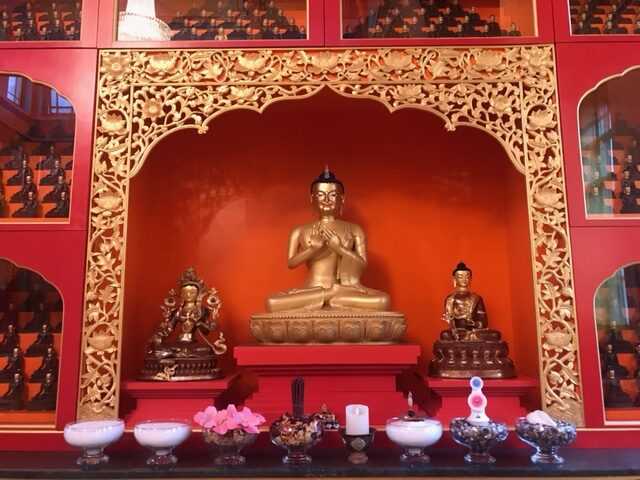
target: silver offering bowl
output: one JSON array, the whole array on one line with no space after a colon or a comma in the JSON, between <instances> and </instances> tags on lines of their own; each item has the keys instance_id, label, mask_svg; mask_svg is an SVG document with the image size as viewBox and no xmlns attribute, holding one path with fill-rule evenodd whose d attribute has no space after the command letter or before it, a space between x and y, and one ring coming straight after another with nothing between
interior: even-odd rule
<instances>
[{"instance_id":1,"label":"silver offering bowl","mask_svg":"<svg viewBox=\"0 0 640 480\"><path fill-rule=\"evenodd\" d=\"M312 459L306 452L322 439L323 434L322 423L315 416L306 416L296 417L285 414L273 423L270 428L270 432L272 443L287 450L287 455L282 458L283 463L288 464L298 465L311 463Z\"/></svg>"},{"instance_id":2,"label":"silver offering bowl","mask_svg":"<svg viewBox=\"0 0 640 480\"><path fill-rule=\"evenodd\" d=\"M368 434L356 435L348 435L345 428L340 428L340 434L345 445L350 453L348 459L352 464L362 464L367 463L368 459L366 452L373 443L376 429L371 426Z\"/></svg>"},{"instance_id":3,"label":"silver offering bowl","mask_svg":"<svg viewBox=\"0 0 640 480\"><path fill-rule=\"evenodd\" d=\"M471 423L464 417L456 417L450 423L450 431L455 442L466 447L470 450L464 457L465 461L469 463L480 464L489 464L493 463L497 460L489 453L492 448L507 438L508 432L506 424L492 421L481 425L475 425Z\"/></svg>"},{"instance_id":4,"label":"silver offering bowl","mask_svg":"<svg viewBox=\"0 0 640 480\"><path fill-rule=\"evenodd\" d=\"M533 463L548 464L561 464L565 460L557 454L558 449L572 443L575 439L577 434L575 425L564 421L555 420L557 427L535 423L531 423L522 417L517 420L515 428L517 434L520 439L527 444L536 448L536 453L530 457Z\"/></svg>"}]
</instances>

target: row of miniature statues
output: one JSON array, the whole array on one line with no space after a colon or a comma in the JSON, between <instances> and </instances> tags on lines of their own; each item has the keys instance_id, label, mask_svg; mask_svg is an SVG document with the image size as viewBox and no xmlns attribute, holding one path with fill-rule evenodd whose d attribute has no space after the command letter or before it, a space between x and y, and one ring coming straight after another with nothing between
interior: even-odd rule
<instances>
[{"instance_id":1,"label":"row of miniature statues","mask_svg":"<svg viewBox=\"0 0 640 480\"><path fill-rule=\"evenodd\" d=\"M57 353L53 344L53 338L48 338L44 335L39 335L37 340L23 353L19 344L13 343L10 337L5 336L0 346L0 357L7 357L7 363L0 372L0 383L9 383L8 389L0 399L0 410L55 410L56 405L58 370L59 366ZM40 366L30 375L26 375L24 357L43 357ZM28 394L26 382L41 384L40 389L32 398L27 398Z\"/></svg>"},{"instance_id":2,"label":"row of miniature statues","mask_svg":"<svg viewBox=\"0 0 640 480\"><path fill-rule=\"evenodd\" d=\"M380 0L377 6L370 8L366 17L362 17L355 23L346 23L343 38L422 37L483 37L520 36L521 33L515 23L511 23L507 29L502 29L495 15L489 15L485 18L481 17L475 6L463 4L458 0Z\"/></svg>"},{"instance_id":3,"label":"row of miniature statues","mask_svg":"<svg viewBox=\"0 0 640 480\"><path fill-rule=\"evenodd\" d=\"M287 15L285 11L276 4L275 0L261 1L246 0L241 2L219 0L215 2L205 2L199 10L193 9L185 14L178 11L175 17L167 24L175 32L171 40L219 40L292 39L306 39L306 31L304 25L298 25L293 17Z\"/></svg>"},{"instance_id":4,"label":"row of miniature statues","mask_svg":"<svg viewBox=\"0 0 640 480\"><path fill-rule=\"evenodd\" d=\"M0 41L52 41L79 40L82 11L81 2L64 2L58 3L53 1L40 5L27 1L10 8L8 3L0 3Z\"/></svg>"},{"instance_id":5,"label":"row of miniature statues","mask_svg":"<svg viewBox=\"0 0 640 480\"><path fill-rule=\"evenodd\" d=\"M579 5L574 5L572 1L571 12L572 33L577 35L594 34L640 34L640 4L635 0L588 0Z\"/></svg>"},{"instance_id":6,"label":"row of miniature statues","mask_svg":"<svg viewBox=\"0 0 640 480\"><path fill-rule=\"evenodd\" d=\"M640 131L635 125L631 125L621 116L617 116L611 129L588 145L583 145L583 164L589 168L585 180L585 194L587 202L587 212L592 213L640 213L640 206L638 202L640 195L640 189L636 186L636 182L640 181ZM623 152L611 157L611 163L609 157L613 151ZM610 170L611 166L619 168L619 173ZM613 199L621 200L617 204L612 202Z\"/></svg>"},{"instance_id":7,"label":"row of miniature statues","mask_svg":"<svg viewBox=\"0 0 640 480\"><path fill-rule=\"evenodd\" d=\"M308 269L307 279L301 287L273 294L266 301L266 312L251 317L251 331L261 343L387 343L400 341L406 329L405 315L390 310L391 299L387 293L364 286L360 279L367 266L366 235L359 225L341 219L345 190L344 184L328 168L310 184L310 198L317 215L316 220L293 229L289 237L288 266L293 269L303 265ZM156 380L196 380L219 376L215 357L225 352L226 347L222 333L214 344L209 343L206 334L215 329L220 303L216 291L208 288L192 268L185 271L176 290L171 290L162 307L164 318L148 344L142 378ZM446 298L443 319L448 326L434 346L434 357L429 372L435 376L465 378L480 376L487 378L506 378L515 376L515 368L508 354L508 348L498 331L489 329L486 311L482 298L470 290L472 271L461 261L452 272L454 291Z\"/></svg>"},{"instance_id":8,"label":"row of miniature statues","mask_svg":"<svg viewBox=\"0 0 640 480\"><path fill-rule=\"evenodd\" d=\"M621 380L628 379L633 379L640 390L640 343L635 344L624 339L622 332L615 322L611 322L604 338L599 344L601 369L603 383L604 403L607 408L617 408L640 407L640 394L633 398L631 394L625 390L621 384ZM631 354L635 356L637 367L635 373L620 363L619 354Z\"/></svg>"},{"instance_id":9,"label":"row of miniature statues","mask_svg":"<svg viewBox=\"0 0 640 480\"><path fill-rule=\"evenodd\" d=\"M20 144L12 153L11 157L2 165L2 169L15 173L7 179L5 183L0 182L0 217L8 215L8 204L15 203L21 203L22 207L12 213L11 217L22 218L32 218L41 216L41 209L43 204L51 203L56 204L44 213L45 218L65 218L69 216L70 198L70 187L67 177L67 171L72 169L72 160L63 164L61 156L57 151L55 145L50 145L46 156L35 165L35 170L49 170L46 175L41 176L38 186L50 186L54 187L47 193L41 196L35 180L34 170L31 166L29 156ZM5 187L21 187L15 193L8 195Z\"/></svg>"}]
</instances>

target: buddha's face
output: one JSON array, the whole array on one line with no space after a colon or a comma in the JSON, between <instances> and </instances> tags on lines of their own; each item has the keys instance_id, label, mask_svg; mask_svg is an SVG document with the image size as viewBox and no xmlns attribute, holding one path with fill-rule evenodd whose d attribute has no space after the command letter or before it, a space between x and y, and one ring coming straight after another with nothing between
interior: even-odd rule
<instances>
[{"instance_id":1,"label":"buddha's face","mask_svg":"<svg viewBox=\"0 0 640 480\"><path fill-rule=\"evenodd\" d=\"M460 288L464 289L468 288L471 282L471 272L463 270L455 271L454 278L454 288Z\"/></svg>"},{"instance_id":2,"label":"buddha's face","mask_svg":"<svg viewBox=\"0 0 640 480\"><path fill-rule=\"evenodd\" d=\"M340 185L333 183L316 183L313 187L311 195L311 202L320 215L340 215L344 201L344 194Z\"/></svg>"},{"instance_id":3,"label":"buddha's face","mask_svg":"<svg viewBox=\"0 0 640 480\"><path fill-rule=\"evenodd\" d=\"M198 294L198 288L192 285L187 285L181 288L181 297L184 301L189 302L195 302L197 298Z\"/></svg>"}]
</instances>

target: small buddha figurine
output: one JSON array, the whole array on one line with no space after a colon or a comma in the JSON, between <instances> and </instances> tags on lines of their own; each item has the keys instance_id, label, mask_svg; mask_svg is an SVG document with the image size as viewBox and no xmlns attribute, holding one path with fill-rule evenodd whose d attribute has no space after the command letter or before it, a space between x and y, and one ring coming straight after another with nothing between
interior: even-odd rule
<instances>
[{"instance_id":1,"label":"small buddha figurine","mask_svg":"<svg viewBox=\"0 0 640 480\"><path fill-rule=\"evenodd\" d=\"M69 199L68 190L62 190L58 199L56 203L56 206L45 213L45 218L65 218L69 216L70 201Z\"/></svg>"},{"instance_id":2,"label":"small buddha figurine","mask_svg":"<svg viewBox=\"0 0 640 480\"><path fill-rule=\"evenodd\" d=\"M609 370L605 379L604 386L604 402L606 407L629 407L633 406L633 402L630 396L622 390L619 379L614 370Z\"/></svg>"},{"instance_id":3,"label":"small buddha figurine","mask_svg":"<svg viewBox=\"0 0 640 480\"><path fill-rule=\"evenodd\" d=\"M17 330L18 322L18 312L14 303L9 303L7 309L4 314L2 322L0 331L6 332L9 325L13 325L14 330Z\"/></svg>"},{"instance_id":4,"label":"small buddha figurine","mask_svg":"<svg viewBox=\"0 0 640 480\"><path fill-rule=\"evenodd\" d=\"M57 354L53 346L49 346L45 355L43 358L41 364L38 368L30 377L30 382L35 382L33 383L41 382L44 380L47 374L52 374L56 379L58 376L59 362Z\"/></svg>"},{"instance_id":5,"label":"small buddha figurine","mask_svg":"<svg viewBox=\"0 0 640 480\"><path fill-rule=\"evenodd\" d=\"M434 355L429 368L430 375L437 377L468 378L476 376L484 378L509 378L515 376L515 368L512 361L508 356L508 346L501 338L500 332L488 328L488 322L486 310L482 297L471 290L472 271L461 261L452 272L454 291L446 297L442 319L449 325L449 329L442 331L439 340L434 343Z\"/></svg>"},{"instance_id":6,"label":"small buddha figurine","mask_svg":"<svg viewBox=\"0 0 640 480\"><path fill-rule=\"evenodd\" d=\"M46 309L44 303L39 303L37 307L33 309L33 315L31 319L25 325L21 330L22 332L27 333L34 333L42 331L42 327L45 323L50 325L49 320L50 313Z\"/></svg>"},{"instance_id":7,"label":"small buddha figurine","mask_svg":"<svg viewBox=\"0 0 640 480\"><path fill-rule=\"evenodd\" d=\"M25 181L20 190L12 195L9 200L10 203L23 203L28 197L28 192L33 192L37 197L37 187L34 182L32 177L28 174L25 178Z\"/></svg>"},{"instance_id":8,"label":"small buddha figurine","mask_svg":"<svg viewBox=\"0 0 640 480\"><path fill-rule=\"evenodd\" d=\"M635 353L635 349L632 343L624 339L616 321L612 320L610 323L610 327L608 331L605 339L603 343L606 345L612 345L613 349L616 353Z\"/></svg>"},{"instance_id":9,"label":"small buddha figurine","mask_svg":"<svg viewBox=\"0 0 640 480\"><path fill-rule=\"evenodd\" d=\"M56 406L57 388L57 378L51 373L47 373L39 391L30 401L28 401L25 407L28 410L55 410Z\"/></svg>"},{"instance_id":10,"label":"small buddha figurine","mask_svg":"<svg viewBox=\"0 0 640 480\"><path fill-rule=\"evenodd\" d=\"M605 374L607 373L614 372L616 378L626 378L630 375L628 369L620 364L618 359L617 354L612 344L607 344L606 347L604 358L603 370Z\"/></svg>"},{"instance_id":11,"label":"small buddha figurine","mask_svg":"<svg viewBox=\"0 0 640 480\"><path fill-rule=\"evenodd\" d=\"M27 198L23 201L23 205L11 215L16 218L34 218L38 217L39 209L39 203L33 191L29 191L27 194Z\"/></svg>"},{"instance_id":12,"label":"small buddha figurine","mask_svg":"<svg viewBox=\"0 0 640 480\"><path fill-rule=\"evenodd\" d=\"M219 337L212 345L205 336L216 328L216 321L221 304L217 291L213 288L209 289L197 275L193 268L189 268L182 274L177 292L172 289L161 308L163 312L163 320L152 336L148 345L141 378L147 380L180 381L200 380L218 378L221 372L217 365L216 356L224 354L227 348L223 334L219 332Z\"/></svg>"},{"instance_id":13,"label":"small buddha figurine","mask_svg":"<svg viewBox=\"0 0 640 480\"><path fill-rule=\"evenodd\" d=\"M56 150L55 145L51 144L48 149L47 155L44 159L37 163L36 170L51 170L55 165L55 159L60 160L60 154Z\"/></svg>"},{"instance_id":14,"label":"small buddha figurine","mask_svg":"<svg viewBox=\"0 0 640 480\"><path fill-rule=\"evenodd\" d=\"M11 355L8 358L7 364L5 366L0 372L0 383L9 383L13 378L15 373L24 373L24 360L22 352L19 346L13 348Z\"/></svg>"},{"instance_id":15,"label":"small buddha figurine","mask_svg":"<svg viewBox=\"0 0 640 480\"><path fill-rule=\"evenodd\" d=\"M51 327L47 322L41 325L41 329L34 343L29 346L26 351L25 356L30 357L44 356L47 352L48 348L52 346L54 342L53 336L51 332Z\"/></svg>"},{"instance_id":16,"label":"small buddha figurine","mask_svg":"<svg viewBox=\"0 0 640 480\"><path fill-rule=\"evenodd\" d=\"M26 387L23 373L17 372L13 376L13 378L6 393L0 398L0 410L21 410L24 406L24 399L26 391Z\"/></svg>"},{"instance_id":17,"label":"small buddha figurine","mask_svg":"<svg viewBox=\"0 0 640 480\"><path fill-rule=\"evenodd\" d=\"M28 165L28 156L26 152L25 153L24 148L20 143L12 153L12 158L4 164L3 168L9 170L15 170L20 169L20 166L24 164L25 161Z\"/></svg>"},{"instance_id":18,"label":"small buddha figurine","mask_svg":"<svg viewBox=\"0 0 640 480\"><path fill-rule=\"evenodd\" d=\"M61 160L59 156L54 159L54 165L50 170L47 176L46 176L40 180L40 185L55 185L57 182L59 176L65 177L65 171L61 164Z\"/></svg>"},{"instance_id":19,"label":"small buddha figurine","mask_svg":"<svg viewBox=\"0 0 640 480\"><path fill-rule=\"evenodd\" d=\"M328 341L397 341L406 328L403 314L389 312L390 298L387 293L366 287L360 282L367 265L366 236L364 230L357 224L341 219L345 195L344 185L327 167L310 185L311 202L319 218L309 223L295 227L289 237L288 266L291 270L304 264L308 269L307 279L301 287L271 295L266 302L267 315L253 315L252 320L252 332L259 341L268 341L268 330L280 326L285 317L294 323L289 327L290 336L284 340L289 342ZM346 323L349 318L354 330L350 338L340 338L337 326L331 325L330 317L336 320L340 314ZM324 332L312 333L310 315L315 315L313 322L324 322ZM358 332L364 332L368 329L374 336L366 338L358 337ZM317 337L328 334L327 341ZM300 321L295 316L304 317L308 319ZM358 317L368 324L358 323ZM343 332L348 336L352 332Z\"/></svg>"},{"instance_id":20,"label":"small buddha figurine","mask_svg":"<svg viewBox=\"0 0 640 480\"><path fill-rule=\"evenodd\" d=\"M19 337L17 333L17 328L15 324L7 324L7 330L0 344L0 357L9 356L15 347L19 345Z\"/></svg>"},{"instance_id":21,"label":"small buddha figurine","mask_svg":"<svg viewBox=\"0 0 640 480\"><path fill-rule=\"evenodd\" d=\"M7 180L6 185L11 186L15 186L24 185L26 182L26 177L29 176L33 179L33 171L29 165L27 157L25 156L22 161L15 175L11 177Z\"/></svg>"},{"instance_id":22,"label":"small buddha figurine","mask_svg":"<svg viewBox=\"0 0 640 480\"><path fill-rule=\"evenodd\" d=\"M53 190L47 193L43 198L43 203L55 203L59 201L63 190L68 196L69 192L69 186L65 180L65 178L63 175L59 175L56 183Z\"/></svg>"}]
</instances>

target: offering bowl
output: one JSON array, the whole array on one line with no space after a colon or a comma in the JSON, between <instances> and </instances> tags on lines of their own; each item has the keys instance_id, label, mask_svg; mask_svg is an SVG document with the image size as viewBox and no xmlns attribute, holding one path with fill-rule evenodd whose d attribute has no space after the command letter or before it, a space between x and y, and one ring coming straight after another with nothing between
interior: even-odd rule
<instances>
[{"instance_id":1,"label":"offering bowl","mask_svg":"<svg viewBox=\"0 0 640 480\"><path fill-rule=\"evenodd\" d=\"M517 420L515 428L517 434L520 439L527 444L536 448L536 453L530 457L533 463L550 464L561 464L565 460L557 454L559 448L568 445L574 441L577 435L576 426L570 423L559 420L555 420L555 426L529 422L524 416Z\"/></svg>"},{"instance_id":2,"label":"offering bowl","mask_svg":"<svg viewBox=\"0 0 640 480\"><path fill-rule=\"evenodd\" d=\"M464 457L465 461L469 463L482 464L490 464L495 462L495 458L489 454L490 449L507 438L508 432L506 424L498 422L491 421L481 424L476 424L469 422L465 417L459 417L453 419L450 423L450 431L455 442L466 447L470 450Z\"/></svg>"},{"instance_id":3,"label":"offering bowl","mask_svg":"<svg viewBox=\"0 0 640 480\"><path fill-rule=\"evenodd\" d=\"M248 433L241 429L228 430L225 434L217 434L214 430L205 428L203 431L203 436L206 443L214 445L218 451L215 460L215 464L220 465L240 465L245 464L246 458L240 453L243 448L254 443L258 435L254 433Z\"/></svg>"},{"instance_id":4,"label":"offering bowl","mask_svg":"<svg viewBox=\"0 0 640 480\"><path fill-rule=\"evenodd\" d=\"M273 423L270 428L271 439L274 444L287 450L287 455L283 457L282 462L288 464L306 464L311 463L312 459L306 452L321 440L323 435L322 423L316 417L310 416L289 416L285 414Z\"/></svg>"},{"instance_id":5,"label":"offering bowl","mask_svg":"<svg viewBox=\"0 0 640 480\"><path fill-rule=\"evenodd\" d=\"M151 449L153 453L147 460L146 464L152 467L171 467L177 463L177 457L172 453L174 449L188 438L191 432L191 427L189 423L181 421L163 420L152 420L136 424L134 428L134 436L139 444L144 447Z\"/></svg>"},{"instance_id":6,"label":"offering bowl","mask_svg":"<svg viewBox=\"0 0 640 480\"><path fill-rule=\"evenodd\" d=\"M67 424L64 429L64 435L65 441L70 445L82 449L82 456L77 459L77 464L85 468L95 467L109 461L109 457L103 451L105 447L118 440L123 434L125 425L123 420L117 419L113 420L83 421L74 422Z\"/></svg>"},{"instance_id":7,"label":"offering bowl","mask_svg":"<svg viewBox=\"0 0 640 480\"><path fill-rule=\"evenodd\" d=\"M395 417L388 420L386 424L386 434L391 440L404 450L400 458L402 462L423 463L428 463L430 460L429 456L424 452L425 448L433 445L439 441L442 436L443 430L442 425L438 420L421 417L417 417L406 416L402 417Z\"/></svg>"}]
</instances>

